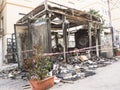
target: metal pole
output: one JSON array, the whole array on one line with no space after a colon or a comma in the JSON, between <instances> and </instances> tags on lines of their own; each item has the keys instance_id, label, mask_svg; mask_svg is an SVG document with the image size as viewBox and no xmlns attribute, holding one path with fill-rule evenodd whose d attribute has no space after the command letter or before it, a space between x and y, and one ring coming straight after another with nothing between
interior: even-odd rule
<instances>
[{"instance_id":1,"label":"metal pole","mask_svg":"<svg viewBox=\"0 0 120 90\"><path fill-rule=\"evenodd\" d=\"M114 52L114 38L114 34L113 27L111 27L112 39L112 48L113 46L112 53L113 51ZM115 54L113 52L113 55L114 57L114 55Z\"/></svg>"},{"instance_id":2,"label":"metal pole","mask_svg":"<svg viewBox=\"0 0 120 90\"><path fill-rule=\"evenodd\" d=\"M107 0L108 4L108 9L109 21L109 27L113 27L112 26L111 14L110 3L110 2L111 1Z\"/></svg>"},{"instance_id":3,"label":"metal pole","mask_svg":"<svg viewBox=\"0 0 120 90\"><path fill-rule=\"evenodd\" d=\"M114 33L112 25L111 15L110 2L111 1L107 0L108 4L108 9L109 21L109 27L111 27L110 30L111 28L112 38L112 44L113 50L114 52L114 42L113 44L114 40ZM114 54L115 53L113 53L113 54Z\"/></svg>"}]
</instances>

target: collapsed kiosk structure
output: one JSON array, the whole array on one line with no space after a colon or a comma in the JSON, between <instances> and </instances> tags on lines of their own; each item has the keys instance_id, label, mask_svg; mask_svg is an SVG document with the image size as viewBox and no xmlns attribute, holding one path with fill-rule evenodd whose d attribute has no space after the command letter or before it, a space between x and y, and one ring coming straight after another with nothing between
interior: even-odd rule
<instances>
[{"instance_id":1,"label":"collapsed kiosk structure","mask_svg":"<svg viewBox=\"0 0 120 90\"><path fill-rule=\"evenodd\" d=\"M17 42L17 46L18 58L19 62L23 59L31 55L25 52L32 50L34 45L40 45L42 48L44 53L63 52L64 58L64 59L67 63L67 57L66 52L68 52L70 50L77 49L75 48L79 49L87 47L95 46L96 55L99 56L100 34L101 27L102 23L102 21L100 18L82 11L71 8L52 2L46 0L46 1L27 14L22 18L14 25L15 29L15 33ZM70 45L73 45L72 49L68 46L69 42L69 37L73 35L72 39L74 42ZM60 45L61 44L62 49L59 49ZM54 44L56 49L53 49Z\"/></svg>"}]
</instances>

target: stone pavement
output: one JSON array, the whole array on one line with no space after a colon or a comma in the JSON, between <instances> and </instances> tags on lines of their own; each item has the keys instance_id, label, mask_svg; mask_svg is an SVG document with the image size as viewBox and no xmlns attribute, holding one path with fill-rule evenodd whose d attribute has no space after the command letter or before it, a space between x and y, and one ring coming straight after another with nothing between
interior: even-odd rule
<instances>
[{"instance_id":1,"label":"stone pavement","mask_svg":"<svg viewBox=\"0 0 120 90\"><path fill-rule=\"evenodd\" d=\"M23 86L28 84L28 82L21 79L11 80L13 79L0 79L0 90L26 90L28 89L24 89Z\"/></svg>"}]
</instances>

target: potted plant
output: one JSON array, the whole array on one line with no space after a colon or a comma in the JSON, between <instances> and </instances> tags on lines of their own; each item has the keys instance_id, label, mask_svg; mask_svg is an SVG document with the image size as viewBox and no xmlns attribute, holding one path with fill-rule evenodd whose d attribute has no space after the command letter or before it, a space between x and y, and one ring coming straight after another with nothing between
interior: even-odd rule
<instances>
[{"instance_id":1,"label":"potted plant","mask_svg":"<svg viewBox=\"0 0 120 90\"><path fill-rule=\"evenodd\" d=\"M120 50L117 48L115 48L114 51L115 56L120 56Z\"/></svg>"},{"instance_id":2,"label":"potted plant","mask_svg":"<svg viewBox=\"0 0 120 90\"><path fill-rule=\"evenodd\" d=\"M41 52L41 47L39 46L37 46L35 47L36 51L33 56L33 58L29 60L33 60L28 63L26 64L28 64L28 68L27 70L29 74L29 81L32 88L32 90L45 90L53 86L54 84L54 78L53 76L49 76L48 73L50 71L51 67L51 62L49 57L43 56L43 54Z\"/></svg>"}]
</instances>

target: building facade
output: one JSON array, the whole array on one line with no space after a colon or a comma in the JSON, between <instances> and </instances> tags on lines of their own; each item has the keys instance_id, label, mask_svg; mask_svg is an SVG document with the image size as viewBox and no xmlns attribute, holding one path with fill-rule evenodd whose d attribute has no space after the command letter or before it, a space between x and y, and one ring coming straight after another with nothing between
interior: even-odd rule
<instances>
[{"instance_id":1,"label":"building facade","mask_svg":"<svg viewBox=\"0 0 120 90\"><path fill-rule=\"evenodd\" d=\"M2 62L7 62L6 56L7 54L7 41L10 37L11 38L12 33L14 33L14 25L17 21L19 19L22 17L23 17L24 14L26 14L32 10L40 3L39 0L0 0L0 28L2 33L0 33L1 34L0 39L0 66L4 63Z\"/></svg>"},{"instance_id":2,"label":"building facade","mask_svg":"<svg viewBox=\"0 0 120 90\"><path fill-rule=\"evenodd\" d=\"M115 39L114 37L115 43L115 45L118 47L120 47L120 0L111 0L110 3L111 16L111 20L112 26L114 27L114 31Z\"/></svg>"}]
</instances>

